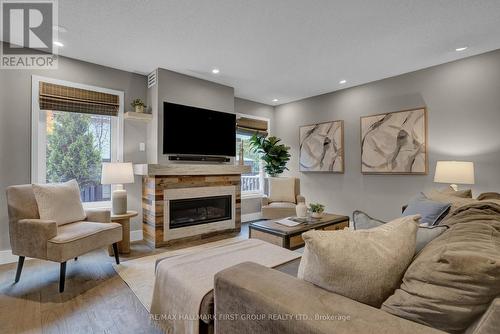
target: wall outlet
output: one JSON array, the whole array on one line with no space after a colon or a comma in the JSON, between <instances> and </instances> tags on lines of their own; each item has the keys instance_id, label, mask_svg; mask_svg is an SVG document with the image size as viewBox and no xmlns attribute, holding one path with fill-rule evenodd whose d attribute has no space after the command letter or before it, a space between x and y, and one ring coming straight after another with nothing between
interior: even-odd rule
<instances>
[{"instance_id":1,"label":"wall outlet","mask_svg":"<svg viewBox=\"0 0 500 334\"><path fill-rule=\"evenodd\" d=\"M139 151L142 152L146 151L145 143L141 142L140 144L139 142Z\"/></svg>"}]
</instances>

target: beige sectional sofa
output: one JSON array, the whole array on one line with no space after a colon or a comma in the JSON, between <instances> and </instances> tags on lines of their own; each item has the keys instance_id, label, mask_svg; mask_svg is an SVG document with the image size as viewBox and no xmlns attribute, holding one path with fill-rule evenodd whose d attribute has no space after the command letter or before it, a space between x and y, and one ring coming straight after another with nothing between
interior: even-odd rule
<instances>
[{"instance_id":1,"label":"beige sectional sofa","mask_svg":"<svg viewBox=\"0 0 500 334\"><path fill-rule=\"evenodd\" d=\"M352 333L356 334L375 333L399 334L436 333L500 334L500 204L472 201L467 205L456 207L442 223L451 226L448 230L432 241L416 255L406 271L400 286L384 303L381 308L366 305L296 278L296 272L285 273L263 267L253 263L243 263L218 273L215 279L215 296L216 332L220 334L233 333Z\"/></svg>"}]
</instances>

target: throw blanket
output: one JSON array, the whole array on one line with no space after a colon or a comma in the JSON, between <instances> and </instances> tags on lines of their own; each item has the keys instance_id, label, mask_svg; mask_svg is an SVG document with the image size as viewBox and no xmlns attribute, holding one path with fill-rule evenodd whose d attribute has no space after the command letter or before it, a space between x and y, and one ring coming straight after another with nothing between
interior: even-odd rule
<instances>
[{"instance_id":1,"label":"throw blanket","mask_svg":"<svg viewBox=\"0 0 500 334\"><path fill-rule=\"evenodd\" d=\"M293 260L299 258L301 254L255 239L241 241L228 245L188 254L168 258L159 262L156 271L156 277L151 310L151 314L155 315L155 319L160 320L160 325L169 333L183 333L198 334L199 326L199 315L200 305L205 295L213 290L214 279L215 273L240 263L250 261L269 267L274 267Z\"/></svg>"}]
</instances>

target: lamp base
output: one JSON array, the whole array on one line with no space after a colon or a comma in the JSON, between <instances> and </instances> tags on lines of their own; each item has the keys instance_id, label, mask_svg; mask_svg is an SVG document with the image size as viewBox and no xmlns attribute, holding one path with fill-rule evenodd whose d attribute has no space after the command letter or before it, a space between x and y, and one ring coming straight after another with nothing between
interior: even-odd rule
<instances>
[{"instance_id":1,"label":"lamp base","mask_svg":"<svg viewBox=\"0 0 500 334\"><path fill-rule=\"evenodd\" d=\"M117 186L117 189L112 192L112 210L113 214L118 215L127 213L127 193L125 189L123 189L123 186Z\"/></svg>"},{"instance_id":2,"label":"lamp base","mask_svg":"<svg viewBox=\"0 0 500 334\"><path fill-rule=\"evenodd\" d=\"M454 191L458 191L458 185L456 184L451 184L450 186Z\"/></svg>"}]
</instances>

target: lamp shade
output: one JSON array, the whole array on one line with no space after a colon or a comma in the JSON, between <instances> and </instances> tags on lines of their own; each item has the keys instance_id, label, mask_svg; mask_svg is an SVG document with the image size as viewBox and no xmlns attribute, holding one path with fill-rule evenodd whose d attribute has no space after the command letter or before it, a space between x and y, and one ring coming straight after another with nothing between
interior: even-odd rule
<instances>
[{"instance_id":1,"label":"lamp shade","mask_svg":"<svg viewBox=\"0 0 500 334\"><path fill-rule=\"evenodd\" d=\"M474 171L474 166L473 162L459 161L438 161L436 165L436 169L434 178L434 182L439 183L466 184L475 184Z\"/></svg>"},{"instance_id":2,"label":"lamp shade","mask_svg":"<svg viewBox=\"0 0 500 334\"><path fill-rule=\"evenodd\" d=\"M132 163L103 163L102 165L101 184L117 184L134 183L134 176Z\"/></svg>"}]
</instances>

